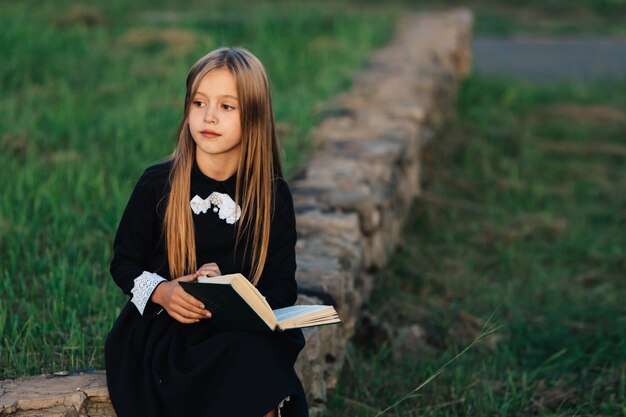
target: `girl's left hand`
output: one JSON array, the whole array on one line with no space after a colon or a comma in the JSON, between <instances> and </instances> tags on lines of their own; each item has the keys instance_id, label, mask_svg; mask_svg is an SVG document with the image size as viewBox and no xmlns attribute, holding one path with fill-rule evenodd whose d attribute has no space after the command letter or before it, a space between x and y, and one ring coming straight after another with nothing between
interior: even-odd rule
<instances>
[{"instance_id":1,"label":"girl's left hand","mask_svg":"<svg viewBox=\"0 0 626 417\"><path fill-rule=\"evenodd\" d=\"M213 277L220 276L221 272L217 264L213 262L212 263L208 263L203 265L197 270L196 274L200 276L204 275L209 277Z\"/></svg>"}]
</instances>

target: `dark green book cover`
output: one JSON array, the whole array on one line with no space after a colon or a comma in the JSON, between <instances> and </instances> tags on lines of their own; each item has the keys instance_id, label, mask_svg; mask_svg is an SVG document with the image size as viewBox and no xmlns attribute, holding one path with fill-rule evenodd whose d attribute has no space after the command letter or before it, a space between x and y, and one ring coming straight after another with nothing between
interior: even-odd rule
<instances>
[{"instance_id":1,"label":"dark green book cover","mask_svg":"<svg viewBox=\"0 0 626 417\"><path fill-rule=\"evenodd\" d=\"M193 282L179 282L184 290L199 300L204 303L205 307L213 314L210 320L216 328L224 330L272 331L269 327L229 284L212 284Z\"/></svg>"}]
</instances>

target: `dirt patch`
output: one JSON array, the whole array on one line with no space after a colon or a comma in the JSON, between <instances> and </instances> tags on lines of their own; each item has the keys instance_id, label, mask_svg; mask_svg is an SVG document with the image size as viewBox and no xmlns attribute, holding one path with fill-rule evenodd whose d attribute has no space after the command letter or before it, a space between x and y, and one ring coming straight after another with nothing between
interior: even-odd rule
<instances>
[{"instance_id":1,"label":"dirt patch","mask_svg":"<svg viewBox=\"0 0 626 417\"><path fill-rule=\"evenodd\" d=\"M125 46L146 49L160 48L164 47L171 53L177 56L181 56L186 54L192 50L196 42L196 34L190 31L178 29L146 28L136 28L128 31L120 37L119 42L120 46Z\"/></svg>"},{"instance_id":2,"label":"dirt patch","mask_svg":"<svg viewBox=\"0 0 626 417\"><path fill-rule=\"evenodd\" d=\"M621 109L607 105L590 105L566 104L568 103L555 105L549 108L549 113L554 116L570 119L579 122L602 123L626 123L626 113Z\"/></svg>"},{"instance_id":3,"label":"dirt patch","mask_svg":"<svg viewBox=\"0 0 626 417\"><path fill-rule=\"evenodd\" d=\"M580 395L579 389L576 387L561 386L557 385L547 389L544 381L540 381L537 385L536 394L530 401L528 405L528 411L535 415L542 414L542 411L547 410L557 410L561 409L567 405L575 404Z\"/></svg>"},{"instance_id":4,"label":"dirt patch","mask_svg":"<svg viewBox=\"0 0 626 417\"><path fill-rule=\"evenodd\" d=\"M88 27L102 26L106 24L107 20L103 12L98 9L76 4L66 12L56 17L55 22L58 26L63 26L84 25Z\"/></svg>"},{"instance_id":5,"label":"dirt patch","mask_svg":"<svg viewBox=\"0 0 626 417\"><path fill-rule=\"evenodd\" d=\"M529 239L541 239L547 241L554 241L560 238L566 232L568 223L566 219L554 216L548 213L528 213L512 218L507 224L497 224L487 223L482 230L482 236L485 243L491 246L498 247L503 247L508 246L516 242Z\"/></svg>"},{"instance_id":6,"label":"dirt patch","mask_svg":"<svg viewBox=\"0 0 626 417\"><path fill-rule=\"evenodd\" d=\"M581 144L575 143L551 141L544 141L537 144L540 149L549 152L559 154L565 154L583 156L593 155L598 156L613 156L626 157L626 146L618 144L602 142Z\"/></svg>"},{"instance_id":7,"label":"dirt patch","mask_svg":"<svg viewBox=\"0 0 626 417\"><path fill-rule=\"evenodd\" d=\"M25 135L14 135L10 133L4 133L0 138L0 150L3 152L7 152L14 156L25 156L29 149L31 144L30 138Z\"/></svg>"},{"instance_id":8,"label":"dirt patch","mask_svg":"<svg viewBox=\"0 0 626 417\"><path fill-rule=\"evenodd\" d=\"M308 44L308 49L315 53L325 52L329 53L338 49L339 48L338 41L335 37L329 36L320 36L311 40Z\"/></svg>"}]
</instances>

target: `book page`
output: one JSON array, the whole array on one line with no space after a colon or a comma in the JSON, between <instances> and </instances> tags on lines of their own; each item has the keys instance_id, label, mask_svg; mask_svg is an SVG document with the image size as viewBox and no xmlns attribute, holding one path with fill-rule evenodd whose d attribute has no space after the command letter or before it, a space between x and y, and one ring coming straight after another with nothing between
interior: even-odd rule
<instances>
[{"instance_id":1,"label":"book page","mask_svg":"<svg viewBox=\"0 0 626 417\"><path fill-rule=\"evenodd\" d=\"M298 305L274 310L274 314L278 322L295 318L304 315L311 313L328 309L328 306L322 305Z\"/></svg>"},{"instance_id":2,"label":"book page","mask_svg":"<svg viewBox=\"0 0 626 417\"><path fill-rule=\"evenodd\" d=\"M205 275L197 277L197 282L201 283L222 284L231 284L231 283L235 277L236 274L231 274L229 275L224 275L213 277L205 276Z\"/></svg>"}]
</instances>

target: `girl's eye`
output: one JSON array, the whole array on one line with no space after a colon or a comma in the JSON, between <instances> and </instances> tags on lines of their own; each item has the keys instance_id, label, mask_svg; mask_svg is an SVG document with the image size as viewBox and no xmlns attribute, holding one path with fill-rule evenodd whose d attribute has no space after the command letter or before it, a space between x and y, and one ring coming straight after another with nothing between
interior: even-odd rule
<instances>
[{"instance_id":1,"label":"girl's eye","mask_svg":"<svg viewBox=\"0 0 626 417\"><path fill-rule=\"evenodd\" d=\"M228 104L223 104L222 107L224 110L234 110L234 106L232 106Z\"/></svg>"},{"instance_id":2,"label":"girl's eye","mask_svg":"<svg viewBox=\"0 0 626 417\"><path fill-rule=\"evenodd\" d=\"M192 105L193 104L196 107L203 107L204 105L205 104L201 101L193 101Z\"/></svg>"}]
</instances>

